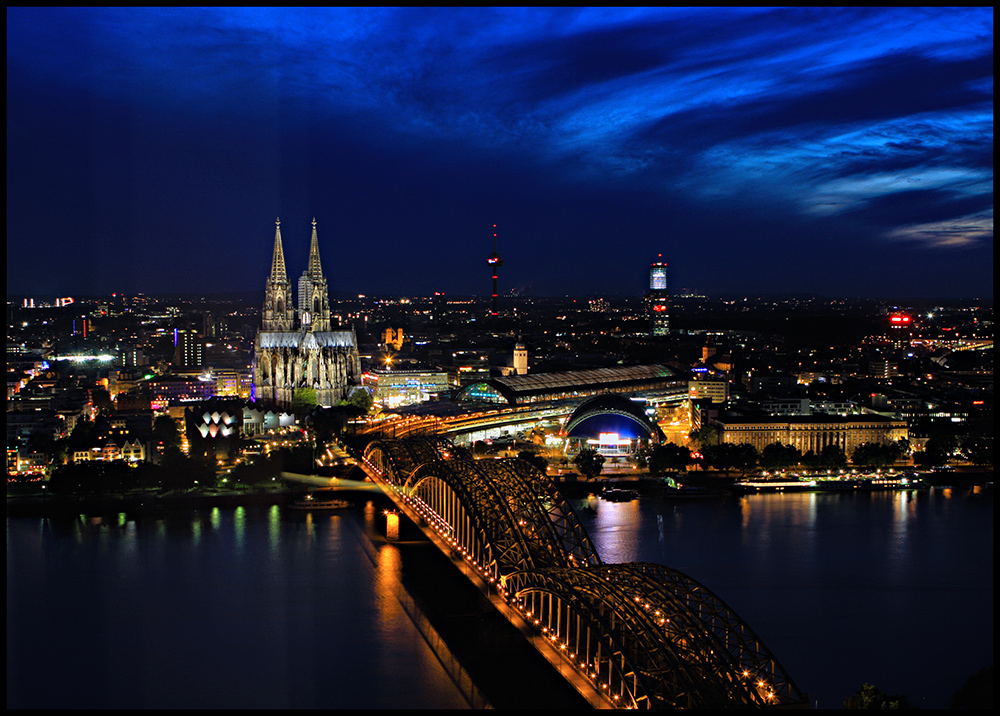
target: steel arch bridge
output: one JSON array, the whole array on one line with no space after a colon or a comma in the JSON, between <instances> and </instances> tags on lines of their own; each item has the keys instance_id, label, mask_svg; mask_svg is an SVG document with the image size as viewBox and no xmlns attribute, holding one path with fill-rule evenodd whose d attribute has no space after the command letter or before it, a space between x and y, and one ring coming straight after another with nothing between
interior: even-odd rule
<instances>
[{"instance_id":1,"label":"steel arch bridge","mask_svg":"<svg viewBox=\"0 0 1000 716\"><path fill-rule=\"evenodd\" d=\"M569 570L527 571L515 574L506 584L517 606L555 644L594 681L615 704L627 708L747 708L808 703L781 666L747 625L721 600L702 585L676 570L650 563L627 563Z\"/></svg>"},{"instance_id":2,"label":"steel arch bridge","mask_svg":"<svg viewBox=\"0 0 1000 716\"><path fill-rule=\"evenodd\" d=\"M423 464L446 460L454 453L455 448L451 441L442 437L431 436L418 438L375 440L368 444L364 451L364 460L381 475L384 480L395 486L400 486L413 471Z\"/></svg>"},{"instance_id":3,"label":"steel arch bridge","mask_svg":"<svg viewBox=\"0 0 1000 716\"><path fill-rule=\"evenodd\" d=\"M768 649L738 615L707 588L677 570L651 563L604 564L570 504L545 474L520 459L472 460L453 458L455 448L444 438L374 440L364 451L364 462L373 470L488 583L607 700L609 704L624 708L743 708L808 705L808 701Z\"/></svg>"}]
</instances>

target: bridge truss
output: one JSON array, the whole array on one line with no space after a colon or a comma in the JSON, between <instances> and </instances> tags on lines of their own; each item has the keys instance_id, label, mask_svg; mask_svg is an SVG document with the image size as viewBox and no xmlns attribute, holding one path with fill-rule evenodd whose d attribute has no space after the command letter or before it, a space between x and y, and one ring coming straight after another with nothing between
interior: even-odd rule
<instances>
[{"instance_id":1,"label":"bridge truss","mask_svg":"<svg viewBox=\"0 0 1000 716\"><path fill-rule=\"evenodd\" d=\"M744 708L807 705L808 701L771 653L736 613L702 584L671 568L651 563L604 564L570 504L547 476L521 459L481 460L455 459L453 446L441 437L374 441L365 449L364 460L487 582L613 705L622 708Z\"/></svg>"}]
</instances>

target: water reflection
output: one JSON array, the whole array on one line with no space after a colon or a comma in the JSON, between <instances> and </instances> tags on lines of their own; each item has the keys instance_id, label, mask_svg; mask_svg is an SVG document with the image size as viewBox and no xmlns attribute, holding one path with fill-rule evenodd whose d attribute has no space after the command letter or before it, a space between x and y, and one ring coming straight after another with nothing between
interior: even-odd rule
<instances>
[{"instance_id":1,"label":"water reflection","mask_svg":"<svg viewBox=\"0 0 1000 716\"><path fill-rule=\"evenodd\" d=\"M370 561L362 545L369 544L363 515L349 510L335 514L289 514L278 506L170 512L151 518L118 515L7 519L8 645L8 707L63 708L402 708L461 707L465 703L393 595L401 573L400 555L392 547L380 547L377 565Z\"/></svg>"},{"instance_id":2,"label":"water reflection","mask_svg":"<svg viewBox=\"0 0 1000 716\"><path fill-rule=\"evenodd\" d=\"M412 545L385 543L381 509L369 502L363 509L332 513L288 513L279 506L227 508L151 516L78 514L44 519L7 519L8 707L58 708L436 708L463 703L396 599L400 578L413 574ZM966 678L992 659L992 496L965 489L855 494L756 495L740 499L600 501L595 512L580 510L580 518L605 562L650 561L676 568L706 585L744 618L821 707L836 707L863 683L875 683L925 708L943 707Z\"/></svg>"},{"instance_id":3,"label":"water reflection","mask_svg":"<svg viewBox=\"0 0 1000 716\"><path fill-rule=\"evenodd\" d=\"M628 502L600 501L591 517L587 528L597 552L604 562L613 563L640 561L640 537L645 521L644 513L640 508L640 501L636 499Z\"/></svg>"},{"instance_id":4,"label":"water reflection","mask_svg":"<svg viewBox=\"0 0 1000 716\"><path fill-rule=\"evenodd\" d=\"M872 492L766 494L727 499L671 500L645 496L637 503L601 503L595 516L582 510L580 517L605 562L652 561L678 569L707 586L744 618L785 665L802 688L826 708L836 708L863 683L884 683L923 707L944 707L969 675L992 661L992 497L969 490L936 489ZM944 611L976 617L942 619ZM932 663L936 679L925 678Z\"/></svg>"}]
</instances>

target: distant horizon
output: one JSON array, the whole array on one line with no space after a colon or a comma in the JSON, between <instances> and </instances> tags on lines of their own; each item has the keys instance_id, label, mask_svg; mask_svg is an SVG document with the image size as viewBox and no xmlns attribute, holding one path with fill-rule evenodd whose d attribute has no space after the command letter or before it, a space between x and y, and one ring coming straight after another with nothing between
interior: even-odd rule
<instances>
[{"instance_id":1,"label":"distant horizon","mask_svg":"<svg viewBox=\"0 0 1000 716\"><path fill-rule=\"evenodd\" d=\"M722 292L711 294L694 293L686 294L672 294L670 299L691 300L700 298L715 299L790 300L795 299L833 301L843 300L854 301L871 301L905 303L929 303L940 302L963 303L993 303L993 297L926 297L825 295L802 293L731 293ZM206 300L230 298L254 299L263 298L265 292L263 288L255 290L222 291L210 293L190 292L161 292L155 293L118 291L102 294L82 294L74 296L66 293L56 294L7 294L7 303L20 302L27 298L39 301L55 300L59 298L73 298L75 302L101 300L116 297L143 297L153 299L177 299L200 298ZM634 295L598 293L580 293L576 294L562 294L501 295L501 303L505 300L556 299L596 299L643 300L643 294ZM400 299L404 298L433 299L435 294L421 294L377 293L355 294L330 290L331 300L386 299ZM444 292L443 296L459 299L474 299L489 303L492 297L487 294L453 294Z\"/></svg>"}]
</instances>

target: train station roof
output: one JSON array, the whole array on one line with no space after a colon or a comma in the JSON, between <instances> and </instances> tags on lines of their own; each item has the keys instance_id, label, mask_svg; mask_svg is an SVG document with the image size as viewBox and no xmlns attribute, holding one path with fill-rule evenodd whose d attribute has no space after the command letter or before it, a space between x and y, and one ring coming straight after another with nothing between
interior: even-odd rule
<instances>
[{"instance_id":1,"label":"train station roof","mask_svg":"<svg viewBox=\"0 0 1000 716\"><path fill-rule=\"evenodd\" d=\"M472 402L485 402L517 404L542 400L585 396L605 392L637 392L663 387L677 380L675 372L664 365L640 365L582 370L497 377L467 386L456 396L457 401Z\"/></svg>"}]
</instances>

